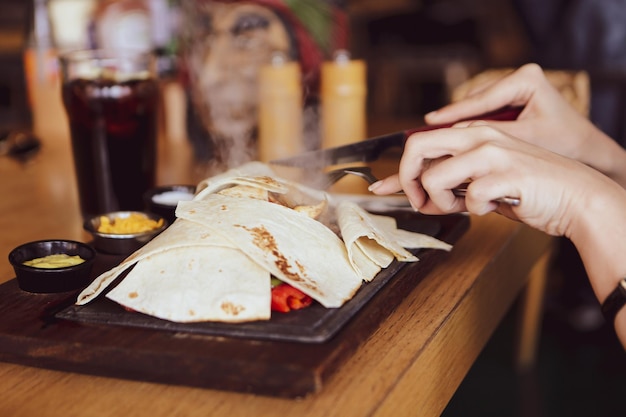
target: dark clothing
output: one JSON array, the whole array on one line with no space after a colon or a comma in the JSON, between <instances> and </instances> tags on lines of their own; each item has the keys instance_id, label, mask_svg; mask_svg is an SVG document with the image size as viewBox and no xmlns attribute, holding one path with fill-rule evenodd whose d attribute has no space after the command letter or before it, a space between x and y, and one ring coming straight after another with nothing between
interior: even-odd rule
<instances>
[{"instance_id":1,"label":"dark clothing","mask_svg":"<svg viewBox=\"0 0 626 417\"><path fill-rule=\"evenodd\" d=\"M626 145L626 47L626 0L512 0L525 25L534 53L533 59L544 68L586 70L590 73L591 89L590 118L597 126L624 146Z\"/></svg>"},{"instance_id":2,"label":"dark clothing","mask_svg":"<svg viewBox=\"0 0 626 417\"><path fill-rule=\"evenodd\" d=\"M591 86L590 119L595 125L622 145L626 145L626 0L512 0L526 27L528 36L533 48L533 60L545 68L580 70L585 70L589 73ZM599 306L591 288L581 260L574 246L569 240L561 238L556 263L562 273L565 283L558 297L558 303L571 322L575 320L573 312L583 304L599 311Z\"/></svg>"}]
</instances>

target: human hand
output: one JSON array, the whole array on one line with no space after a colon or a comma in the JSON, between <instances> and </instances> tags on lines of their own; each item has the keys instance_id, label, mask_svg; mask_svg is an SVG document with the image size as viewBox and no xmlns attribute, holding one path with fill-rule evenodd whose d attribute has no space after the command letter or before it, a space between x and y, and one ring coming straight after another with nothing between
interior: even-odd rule
<instances>
[{"instance_id":1,"label":"human hand","mask_svg":"<svg viewBox=\"0 0 626 417\"><path fill-rule=\"evenodd\" d=\"M591 166L612 177L626 186L626 170L625 166L626 154L620 146L594 126L591 122L576 111L550 83L539 66L535 64L527 64L503 78L481 86L469 92L463 100L453 103L425 116L427 123L432 124L453 123L510 105L525 107L516 121L489 121L488 124L521 139ZM465 126L472 122L460 122L458 126Z\"/></svg>"},{"instance_id":2,"label":"human hand","mask_svg":"<svg viewBox=\"0 0 626 417\"><path fill-rule=\"evenodd\" d=\"M619 185L597 171L578 162L522 141L489 125L476 123L467 127L457 127L413 134L407 141L397 174L378 182L370 190L376 194L389 194L403 189L414 208L426 214L440 214L466 211L480 215L493 211L521 221L552 235L563 235L569 237L582 217L587 214L589 203L601 195L624 191ZM465 198L456 197L451 190L471 178ZM521 199L520 206L512 206L495 202L497 198L506 196Z\"/></svg>"}]
</instances>

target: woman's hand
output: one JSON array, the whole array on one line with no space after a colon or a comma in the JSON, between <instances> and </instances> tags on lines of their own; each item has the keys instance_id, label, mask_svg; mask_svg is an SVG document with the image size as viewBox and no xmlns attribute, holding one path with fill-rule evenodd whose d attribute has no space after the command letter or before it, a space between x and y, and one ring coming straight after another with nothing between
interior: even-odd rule
<instances>
[{"instance_id":1,"label":"woman's hand","mask_svg":"<svg viewBox=\"0 0 626 417\"><path fill-rule=\"evenodd\" d=\"M407 141L397 174L375 184L371 189L375 194L389 194L403 189L414 208L426 214L439 214L466 211L481 215L491 211L495 211L528 224L549 234L571 237L579 218L584 217L591 201L601 195L616 192L626 193L619 185L600 173L578 162L525 142L482 122L477 122L467 127L457 127L413 134ZM457 197L450 190L471 179L465 198ZM498 197L517 197L522 201L518 207L494 202Z\"/></svg>"},{"instance_id":2,"label":"woman's hand","mask_svg":"<svg viewBox=\"0 0 626 417\"><path fill-rule=\"evenodd\" d=\"M431 124L450 123L466 119L507 106L520 106L525 108L516 121L491 121L487 123L513 136L589 165L611 177L626 187L626 152L614 141L598 129L587 119L578 113L547 80L541 68L535 64L527 64L501 79L479 87L469 92L466 98L442 108L425 116L427 123ZM460 122L458 126L465 126L472 122Z\"/></svg>"},{"instance_id":3,"label":"woman's hand","mask_svg":"<svg viewBox=\"0 0 626 417\"><path fill-rule=\"evenodd\" d=\"M427 214L439 214L466 211L480 215L493 211L523 222L546 233L570 238L580 254L596 296L601 303L615 287L620 278L626 276L625 242L626 230L626 189L598 171L579 162L516 138L484 122L476 122L467 126L414 133L407 141L400 163L398 173L372 185L369 190L377 194L390 194L403 189L415 209ZM622 343L626 348L626 309L617 316L615 327ZM451 190L469 180L465 198L455 196ZM520 198L520 205L514 206L495 202L499 197Z\"/></svg>"}]
</instances>

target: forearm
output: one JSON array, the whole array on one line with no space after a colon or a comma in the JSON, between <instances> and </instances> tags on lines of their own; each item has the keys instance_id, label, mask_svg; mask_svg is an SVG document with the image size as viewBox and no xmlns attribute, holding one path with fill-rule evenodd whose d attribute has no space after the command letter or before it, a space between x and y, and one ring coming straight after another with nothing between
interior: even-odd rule
<instances>
[{"instance_id":1,"label":"forearm","mask_svg":"<svg viewBox=\"0 0 626 417\"><path fill-rule=\"evenodd\" d=\"M626 150L618 143L594 127L592 127L589 132L585 141L586 145L579 148L578 153L574 158L586 164L603 173L618 183L624 188L626 188Z\"/></svg>"},{"instance_id":2,"label":"forearm","mask_svg":"<svg viewBox=\"0 0 626 417\"><path fill-rule=\"evenodd\" d=\"M596 198L588 199L586 207L582 207L576 224L571 230L570 238L577 248L584 264L593 289L598 300L602 303L606 298L616 287L620 279L626 276L626 258L624 254L626 250L626 190L617 188L611 193L604 193ZM619 312L614 324L616 332L622 343L626 348L626 307Z\"/></svg>"}]
</instances>

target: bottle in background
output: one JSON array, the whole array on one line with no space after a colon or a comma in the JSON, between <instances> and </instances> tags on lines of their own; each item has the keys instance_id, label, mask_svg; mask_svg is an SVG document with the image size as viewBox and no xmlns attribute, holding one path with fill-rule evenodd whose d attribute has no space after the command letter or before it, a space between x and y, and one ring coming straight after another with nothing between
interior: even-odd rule
<instances>
[{"instance_id":1,"label":"bottle in background","mask_svg":"<svg viewBox=\"0 0 626 417\"><path fill-rule=\"evenodd\" d=\"M283 53L277 53L272 56L272 62L260 68L259 75L259 101L258 114L259 120L258 127L259 131L258 142L258 159L264 162L283 157L295 155L303 150L302 136L303 132L303 105L301 71L299 63L295 61L289 61Z\"/></svg>"},{"instance_id":2,"label":"bottle in background","mask_svg":"<svg viewBox=\"0 0 626 417\"><path fill-rule=\"evenodd\" d=\"M346 50L339 50L335 52L333 60L324 62L321 69L321 140L322 148L326 148L344 145L363 140L367 137L366 112L366 65L364 61L351 59L350 53ZM352 176L346 176L331 188L333 192L356 193L367 193L367 185L362 179Z\"/></svg>"},{"instance_id":3,"label":"bottle in background","mask_svg":"<svg viewBox=\"0 0 626 417\"><path fill-rule=\"evenodd\" d=\"M321 99L322 107L321 111L322 123L322 147L332 147L352 143L366 138L366 66L364 61L351 59L350 53L345 50L337 50L334 55L334 60L323 62L321 72Z\"/></svg>"}]
</instances>

